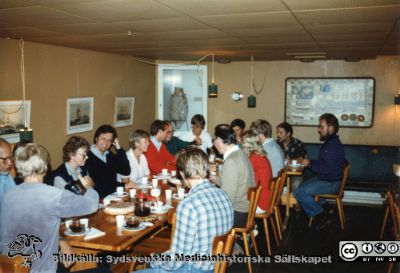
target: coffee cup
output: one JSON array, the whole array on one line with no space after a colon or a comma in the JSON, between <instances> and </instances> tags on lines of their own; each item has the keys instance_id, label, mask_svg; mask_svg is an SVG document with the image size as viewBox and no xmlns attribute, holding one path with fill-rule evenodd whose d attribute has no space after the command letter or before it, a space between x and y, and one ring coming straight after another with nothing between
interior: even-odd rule
<instances>
[{"instance_id":1,"label":"coffee cup","mask_svg":"<svg viewBox=\"0 0 400 273\"><path fill-rule=\"evenodd\" d=\"M215 154L210 154L209 157L209 161L210 163L214 163L215 161Z\"/></svg>"},{"instance_id":2,"label":"coffee cup","mask_svg":"<svg viewBox=\"0 0 400 273\"><path fill-rule=\"evenodd\" d=\"M70 219L71 220L67 220L64 222L66 230L67 229L69 229L71 224L72 224L73 221Z\"/></svg>"},{"instance_id":3,"label":"coffee cup","mask_svg":"<svg viewBox=\"0 0 400 273\"><path fill-rule=\"evenodd\" d=\"M89 226L89 219L87 218L82 218L81 220L80 218L80 222L79 220L80 224L81 224L83 225L85 230L87 230Z\"/></svg>"},{"instance_id":4,"label":"coffee cup","mask_svg":"<svg viewBox=\"0 0 400 273\"><path fill-rule=\"evenodd\" d=\"M75 233L79 233L83 231L84 227L83 223L82 225L79 220L73 220L69 227L71 231Z\"/></svg>"},{"instance_id":5,"label":"coffee cup","mask_svg":"<svg viewBox=\"0 0 400 273\"><path fill-rule=\"evenodd\" d=\"M171 199L172 197L172 190L170 189L166 189L165 192L166 199Z\"/></svg>"},{"instance_id":6,"label":"coffee cup","mask_svg":"<svg viewBox=\"0 0 400 273\"><path fill-rule=\"evenodd\" d=\"M116 192L117 190L117 195L123 195L124 193L124 187L117 187Z\"/></svg>"},{"instance_id":7,"label":"coffee cup","mask_svg":"<svg viewBox=\"0 0 400 273\"><path fill-rule=\"evenodd\" d=\"M163 208L163 202L162 201L159 201L155 202L154 210L155 209L157 211L161 211Z\"/></svg>"},{"instance_id":8,"label":"coffee cup","mask_svg":"<svg viewBox=\"0 0 400 273\"><path fill-rule=\"evenodd\" d=\"M147 184L148 182L148 178L147 177L143 177L141 181L142 184Z\"/></svg>"},{"instance_id":9,"label":"coffee cup","mask_svg":"<svg viewBox=\"0 0 400 273\"><path fill-rule=\"evenodd\" d=\"M158 179L152 179L152 186L153 188L157 188L158 186Z\"/></svg>"},{"instance_id":10,"label":"coffee cup","mask_svg":"<svg viewBox=\"0 0 400 273\"><path fill-rule=\"evenodd\" d=\"M179 188L178 191L178 197L180 198L184 198L185 194L185 189L183 188Z\"/></svg>"},{"instance_id":11,"label":"coffee cup","mask_svg":"<svg viewBox=\"0 0 400 273\"><path fill-rule=\"evenodd\" d=\"M162 175L168 175L168 169L162 169Z\"/></svg>"},{"instance_id":12,"label":"coffee cup","mask_svg":"<svg viewBox=\"0 0 400 273\"><path fill-rule=\"evenodd\" d=\"M116 215L116 223L118 227L119 227L123 226L125 218L125 216L123 215Z\"/></svg>"},{"instance_id":13,"label":"coffee cup","mask_svg":"<svg viewBox=\"0 0 400 273\"><path fill-rule=\"evenodd\" d=\"M294 160L292 160L292 165L297 165L297 160L292 159Z\"/></svg>"},{"instance_id":14,"label":"coffee cup","mask_svg":"<svg viewBox=\"0 0 400 273\"><path fill-rule=\"evenodd\" d=\"M140 224L140 220L139 218L134 216L129 216L131 217L127 217L125 221L126 226L130 228L135 228L139 226Z\"/></svg>"},{"instance_id":15,"label":"coffee cup","mask_svg":"<svg viewBox=\"0 0 400 273\"><path fill-rule=\"evenodd\" d=\"M171 171L171 176L174 177L176 176L177 172L174 170Z\"/></svg>"}]
</instances>

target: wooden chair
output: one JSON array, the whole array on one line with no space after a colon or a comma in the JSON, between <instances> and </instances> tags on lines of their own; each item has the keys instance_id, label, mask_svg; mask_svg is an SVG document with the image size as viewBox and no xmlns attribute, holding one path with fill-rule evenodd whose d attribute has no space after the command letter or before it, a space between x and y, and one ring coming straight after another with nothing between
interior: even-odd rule
<instances>
[{"instance_id":1,"label":"wooden chair","mask_svg":"<svg viewBox=\"0 0 400 273\"><path fill-rule=\"evenodd\" d=\"M8 257L3 255L0 255L0 273L29 273L30 269L31 268L22 266L23 260L24 259L20 256L15 257L11 258Z\"/></svg>"},{"instance_id":2,"label":"wooden chair","mask_svg":"<svg viewBox=\"0 0 400 273\"><path fill-rule=\"evenodd\" d=\"M390 187L389 191L388 189L386 200L387 198L387 205L381 230L380 237L381 241L383 238L387 223L389 214L390 213L393 225L392 231L395 236L399 233L399 227L396 220L395 209L394 210L395 202L395 191L394 187Z\"/></svg>"},{"instance_id":3,"label":"wooden chair","mask_svg":"<svg viewBox=\"0 0 400 273\"><path fill-rule=\"evenodd\" d=\"M246 223L246 226L241 228L237 227L234 227L235 233L239 233L242 235L245 247L245 252L247 256L250 256L250 251L248 242L247 238L247 234L250 234L251 239L253 243L255 254L258 255L258 249L256 243L254 234L255 220L255 214L260 195L261 189L260 185L257 187L249 188L247 194L249 202L249 208L248 215ZM251 262L249 259L248 264L248 268L250 273L252 273L252 269Z\"/></svg>"},{"instance_id":4,"label":"wooden chair","mask_svg":"<svg viewBox=\"0 0 400 273\"><path fill-rule=\"evenodd\" d=\"M283 189L282 178L283 177L279 176L275 180L271 179L270 186L271 197L270 199L269 210L264 213L259 214L255 214L255 218L261 219L263 220L264 228L266 239L268 254L272 256L271 245L270 234L268 224L268 220L270 220L270 222L273 232L275 240L278 246L279 246L279 239L276 231L274 219L273 217L276 211L276 207L278 203L279 205L280 199L278 202L277 200L278 196L280 197L281 193L278 192ZM279 206L278 209L279 211Z\"/></svg>"},{"instance_id":5,"label":"wooden chair","mask_svg":"<svg viewBox=\"0 0 400 273\"><path fill-rule=\"evenodd\" d=\"M336 200L341 227L342 231L346 227L344 226L345 222L345 218L342 200L344 194L344 190L349 174L350 166L346 161L346 163L343 168L343 176L340 189L338 193L336 194L326 194L316 195L315 197L315 201L318 202L322 198L328 199L332 199ZM311 217L309 223L309 227L311 227L314 217Z\"/></svg>"},{"instance_id":6,"label":"wooden chair","mask_svg":"<svg viewBox=\"0 0 400 273\"><path fill-rule=\"evenodd\" d=\"M147 256L153 253L157 253L164 252L170 249L175 230L176 218L175 209L170 209L168 212L168 223L172 225L171 231L170 238L165 238L151 237L142 241L136 246L132 247L132 253L137 256ZM135 262L131 262L129 268L129 272L133 272L135 268L136 264Z\"/></svg>"},{"instance_id":7,"label":"wooden chair","mask_svg":"<svg viewBox=\"0 0 400 273\"><path fill-rule=\"evenodd\" d=\"M213 255L219 256L219 255L223 256L227 256L231 255L231 253L234 241L235 235L235 230L230 231L232 232L220 236L214 237L213 242L213 252L212 250ZM226 260L222 260L224 261L217 261L215 265L214 273L225 273L227 268L228 264Z\"/></svg>"},{"instance_id":8,"label":"wooden chair","mask_svg":"<svg viewBox=\"0 0 400 273\"><path fill-rule=\"evenodd\" d=\"M279 173L279 177L281 178L281 182L280 183L279 188L276 189L277 193L276 199L274 203L274 213L279 237L281 241L283 238L282 234L283 226L283 225L281 213L279 207L281 203L283 188L286 182L287 177L287 173L286 170L282 169Z\"/></svg>"}]
</instances>

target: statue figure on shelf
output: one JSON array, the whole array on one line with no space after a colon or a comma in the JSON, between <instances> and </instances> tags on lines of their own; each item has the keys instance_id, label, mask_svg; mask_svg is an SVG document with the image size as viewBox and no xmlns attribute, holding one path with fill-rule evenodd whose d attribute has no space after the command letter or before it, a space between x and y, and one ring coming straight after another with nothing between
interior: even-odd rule
<instances>
[{"instance_id":1,"label":"statue figure on shelf","mask_svg":"<svg viewBox=\"0 0 400 273\"><path fill-rule=\"evenodd\" d=\"M188 104L186 96L182 87L175 87L174 92L171 96L171 101L170 114L171 120L175 123L175 127L178 129L181 128L182 124L187 121L188 105Z\"/></svg>"}]
</instances>

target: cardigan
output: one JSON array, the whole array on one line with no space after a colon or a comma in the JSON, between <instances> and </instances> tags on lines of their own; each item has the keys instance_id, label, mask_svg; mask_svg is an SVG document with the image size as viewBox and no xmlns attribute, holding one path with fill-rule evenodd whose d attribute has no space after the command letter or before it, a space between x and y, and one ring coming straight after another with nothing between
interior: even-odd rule
<instances>
[{"instance_id":1,"label":"cardigan","mask_svg":"<svg viewBox=\"0 0 400 273\"><path fill-rule=\"evenodd\" d=\"M256 186L261 185L261 191L259 200L258 207L267 212L269 209L271 194L270 189L270 181L272 177L272 170L268 157L256 154L252 154L248 157L252 165L255 177Z\"/></svg>"},{"instance_id":2,"label":"cardigan","mask_svg":"<svg viewBox=\"0 0 400 273\"><path fill-rule=\"evenodd\" d=\"M151 140L150 142L149 140L149 146L147 152L144 153L147 159L151 175L157 175L161 173L163 168L164 169L168 169L169 172L173 170L176 170L175 161L175 157L169 153L164 143L161 143L160 151L159 149L158 151L156 147Z\"/></svg>"},{"instance_id":3,"label":"cardigan","mask_svg":"<svg viewBox=\"0 0 400 273\"><path fill-rule=\"evenodd\" d=\"M130 174L130 166L125 152L122 148L116 150L116 154L109 152L106 157L106 162L103 161L95 155L92 151L88 150L88 158L86 161L85 166L94 182L94 188L99 194L101 199L108 195L116 191L116 189L119 185L117 181L117 173L127 176Z\"/></svg>"}]
</instances>

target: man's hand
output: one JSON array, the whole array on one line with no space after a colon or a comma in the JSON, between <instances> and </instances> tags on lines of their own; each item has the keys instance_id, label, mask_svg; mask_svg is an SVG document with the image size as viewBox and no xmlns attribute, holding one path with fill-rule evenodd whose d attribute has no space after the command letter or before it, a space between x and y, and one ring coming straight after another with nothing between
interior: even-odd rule
<instances>
[{"instance_id":1,"label":"man's hand","mask_svg":"<svg viewBox=\"0 0 400 273\"><path fill-rule=\"evenodd\" d=\"M69 245L67 241L63 240L60 240L59 243L60 249L60 253L63 255L68 254L66 255L72 255L74 252L70 245ZM63 264L66 268L69 268L74 262L70 261L73 259L64 259Z\"/></svg>"},{"instance_id":2,"label":"man's hand","mask_svg":"<svg viewBox=\"0 0 400 273\"><path fill-rule=\"evenodd\" d=\"M94 186L94 182L90 176L87 176L83 177L79 174L78 173L78 178L81 182L83 186L87 189Z\"/></svg>"},{"instance_id":3,"label":"man's hand","mask_svg":"<svg viewBox=\"0 0 400 273\"><path fill-rule=\"evenodd\" d=\"M198 146L202 145L202 141L200 137L198 136L195 137L195 142L197 146Z\"/></svg>"},{"instance_id":4,"label":"man's hand","mask_svg":"<svg viewBox=\"0 0 400 273\"><path fill-rule=\"evenodd\" d=\"M113 144L118 151L121 147L118 139L119 138L115 138Z\"/></svg>"},{"instance_id":5,"label":"man's hand","mask_svg":"<svg viewBox=\"0 0 400 273\"><path fill-rule=\"evenodd\" d=\"M310 164L310 160L306 159L305 158L302 162L302 164L306 167L308 167Z\"/></svg>"}]
</instances>

